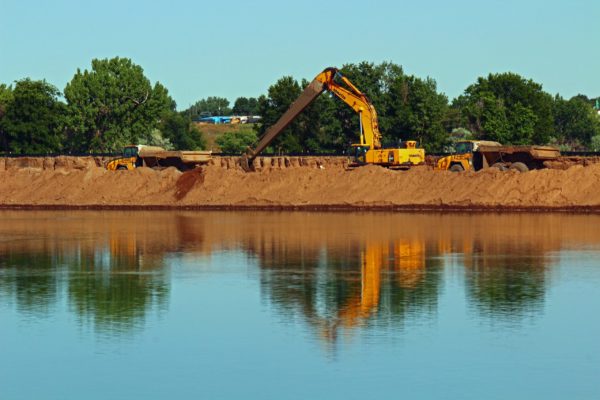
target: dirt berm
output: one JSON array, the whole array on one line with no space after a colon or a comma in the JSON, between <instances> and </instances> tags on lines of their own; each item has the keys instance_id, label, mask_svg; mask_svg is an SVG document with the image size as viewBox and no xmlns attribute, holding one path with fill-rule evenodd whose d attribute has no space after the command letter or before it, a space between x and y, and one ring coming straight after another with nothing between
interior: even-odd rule
<instances>
[{"instance_id":1,"label":"dirt berm","mask_svg":"<svg viewBox=\"0 0 600 400\"><path fill-rule=\"evenodd\" d=\"M563 210L600 211L600 164L574 165L566 169L547 169L521 173L491 169L479 172L457 173L434 171L429 167L418 167L408 171L394 171L375 166L366 166L347 171L345 158L313 158L285 157L260 159L256 173L245 173L240 169L235 158L216 158L208 166L182 173L173 168L162 170L139 168L133 171L106 171L100 160L89 157L56 157L52 158L0 158L0 208L60 208L64 207L85 208L168 208L172 207L223 208L376 209L482 209Z\"/></svg>"}]
</instances>

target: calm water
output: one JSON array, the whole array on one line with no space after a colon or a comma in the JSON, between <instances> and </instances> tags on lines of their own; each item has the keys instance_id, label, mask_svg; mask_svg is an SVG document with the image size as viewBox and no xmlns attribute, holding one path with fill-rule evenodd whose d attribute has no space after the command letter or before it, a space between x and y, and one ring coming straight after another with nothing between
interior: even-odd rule
<instances>
[{"instance_id":1,"label":"calm water","mask_svg":"<svg viewBox=\"0 0 600 400\"><path fill-rule=\"evenodd\" d=\"M0 399L363 399L367 398L454 399L600 399L600 216L579 215L409 214L158 212L0 212Z\"/></svg>"}]
</instances>

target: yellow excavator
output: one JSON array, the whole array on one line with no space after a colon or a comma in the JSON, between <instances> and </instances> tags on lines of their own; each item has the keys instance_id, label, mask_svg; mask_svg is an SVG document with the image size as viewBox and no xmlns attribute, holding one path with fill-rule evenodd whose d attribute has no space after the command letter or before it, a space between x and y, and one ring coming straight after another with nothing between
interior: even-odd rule
<instances>
[{"instance_id":1,"label":"yellow excavator","mask_svg":"<svg viewBox=\"0 0 600 400\"><path fill-rule=\"evenodd\" d=\"M343 101L359 114L360 128L360 142L352 145L355 150L355 164L373 164L398 169L407 169L415 165L424 164L425 160L424 148L417 148L415 140L405 141L400 148L382 148L376 110L366 95L355 86L336 68L326 68L326 69L317 75L314 79L275 124L268 128L254 149L248 148L240 160L242 168L246 171L254 170L253 161L290 123L324 91L328 91L332 93Z\"/></svg>"}]
</instances>

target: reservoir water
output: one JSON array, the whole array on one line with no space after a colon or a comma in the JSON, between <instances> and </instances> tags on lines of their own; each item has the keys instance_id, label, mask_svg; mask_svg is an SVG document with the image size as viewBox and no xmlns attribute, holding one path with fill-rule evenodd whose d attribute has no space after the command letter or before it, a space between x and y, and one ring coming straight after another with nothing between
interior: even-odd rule
<instances>
[{"instance_id":1,"label":"reservoir water","mask_svg":"<svg viewBox=\"0 0 600 400\"><path fill-rule=\"evenodd\" d=\"M506 214L231 212L1 211L0 216L0 399L351 399L384 398L439 399L600 399L600 215Z\"/></svg>"}]
</instances>

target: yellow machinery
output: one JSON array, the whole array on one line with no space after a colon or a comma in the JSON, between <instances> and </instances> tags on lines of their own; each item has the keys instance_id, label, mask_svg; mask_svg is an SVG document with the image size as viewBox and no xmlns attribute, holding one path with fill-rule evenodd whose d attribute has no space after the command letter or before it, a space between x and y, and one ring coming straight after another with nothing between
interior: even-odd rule
<instances>
[{"instance_id":1,"label":"yellow machinery","mask_svg":"<svg viewBox=\"0 0 600 400\"><path fill-rule=\"evenodd\" d=\"M109 161L106 165L107 170L131 170L137 167L144 166L157 169L171 167L175 167L180 170L188 170L209 162L212 156L210 151L169 151L157 146L135 145L129 145L124 147L122 157Z\"/></svg>"},{"instance_id":2,"label":"yellow machinery","mask_svg":"<svg viewBox=\"0 0 600 400\"><path fill-rule=\"evenodd\" d=\"M440 158L436 164L436 169L443 170L448 170L455 172L469 171L473 169L473 153L477 151L480 145L489 146L501 146L500 143L488 141L474 141L467 140L463 141L455 142L455 154Z\"/></svg>"},{"instance_id":3,"label":"yellow machinery","mask_svg":"<svg viewBox=\"0 0 600 400\"><path fill-rule=\"evenodd\" d=\"M424 148L417 148L415 141L408 141L400 148L383 149L381 145L381 135L379 130L376 110L366 95L355 86L336 68L327 68L312 81L298 98L280 118L276 123L267 130L254 149L248 148L246 152L241 159L242 168L247 171L253 170L253 161L292 121L324 91L328 91L332 93L343 101L359 114L360 128L359 143L353 144L356 154L356 163L361 164L374 164L394 168L408 168L425 162Z\"/></svg>"},{"instance_id":4,"label":"yellow machinery","mask_svg":"<svg viewBox=\"0 0 600 400\"><path fill-rule=\"evenodd\" d=\"M136 168L136 162L138 162L138 154L140 146L136 145L130 145L124 147L122 157L114 159L110 161L106 164L106 168L113 171L116 170L132 170Z\"/></svg>"},{"instance_id":5,"label":"yellow machinery","mask_svg":"<svg viewBox=\"0 0 600 400\"><path fill-rule=\"evenodd\" d=\"M436 164L436 169L441 170L449 170L453 172L472 171L470 170L478 171L482 169L491 167L503 170L511 169L521 172L526 172L532 169L538 169L545 168L545 162L555 160L560 156L560 152L558 148L549 146L504 146L497 142L480 140L481 141L460 141L455 144L455 154L440 158Z\"/></svg>"}]
</instances>

